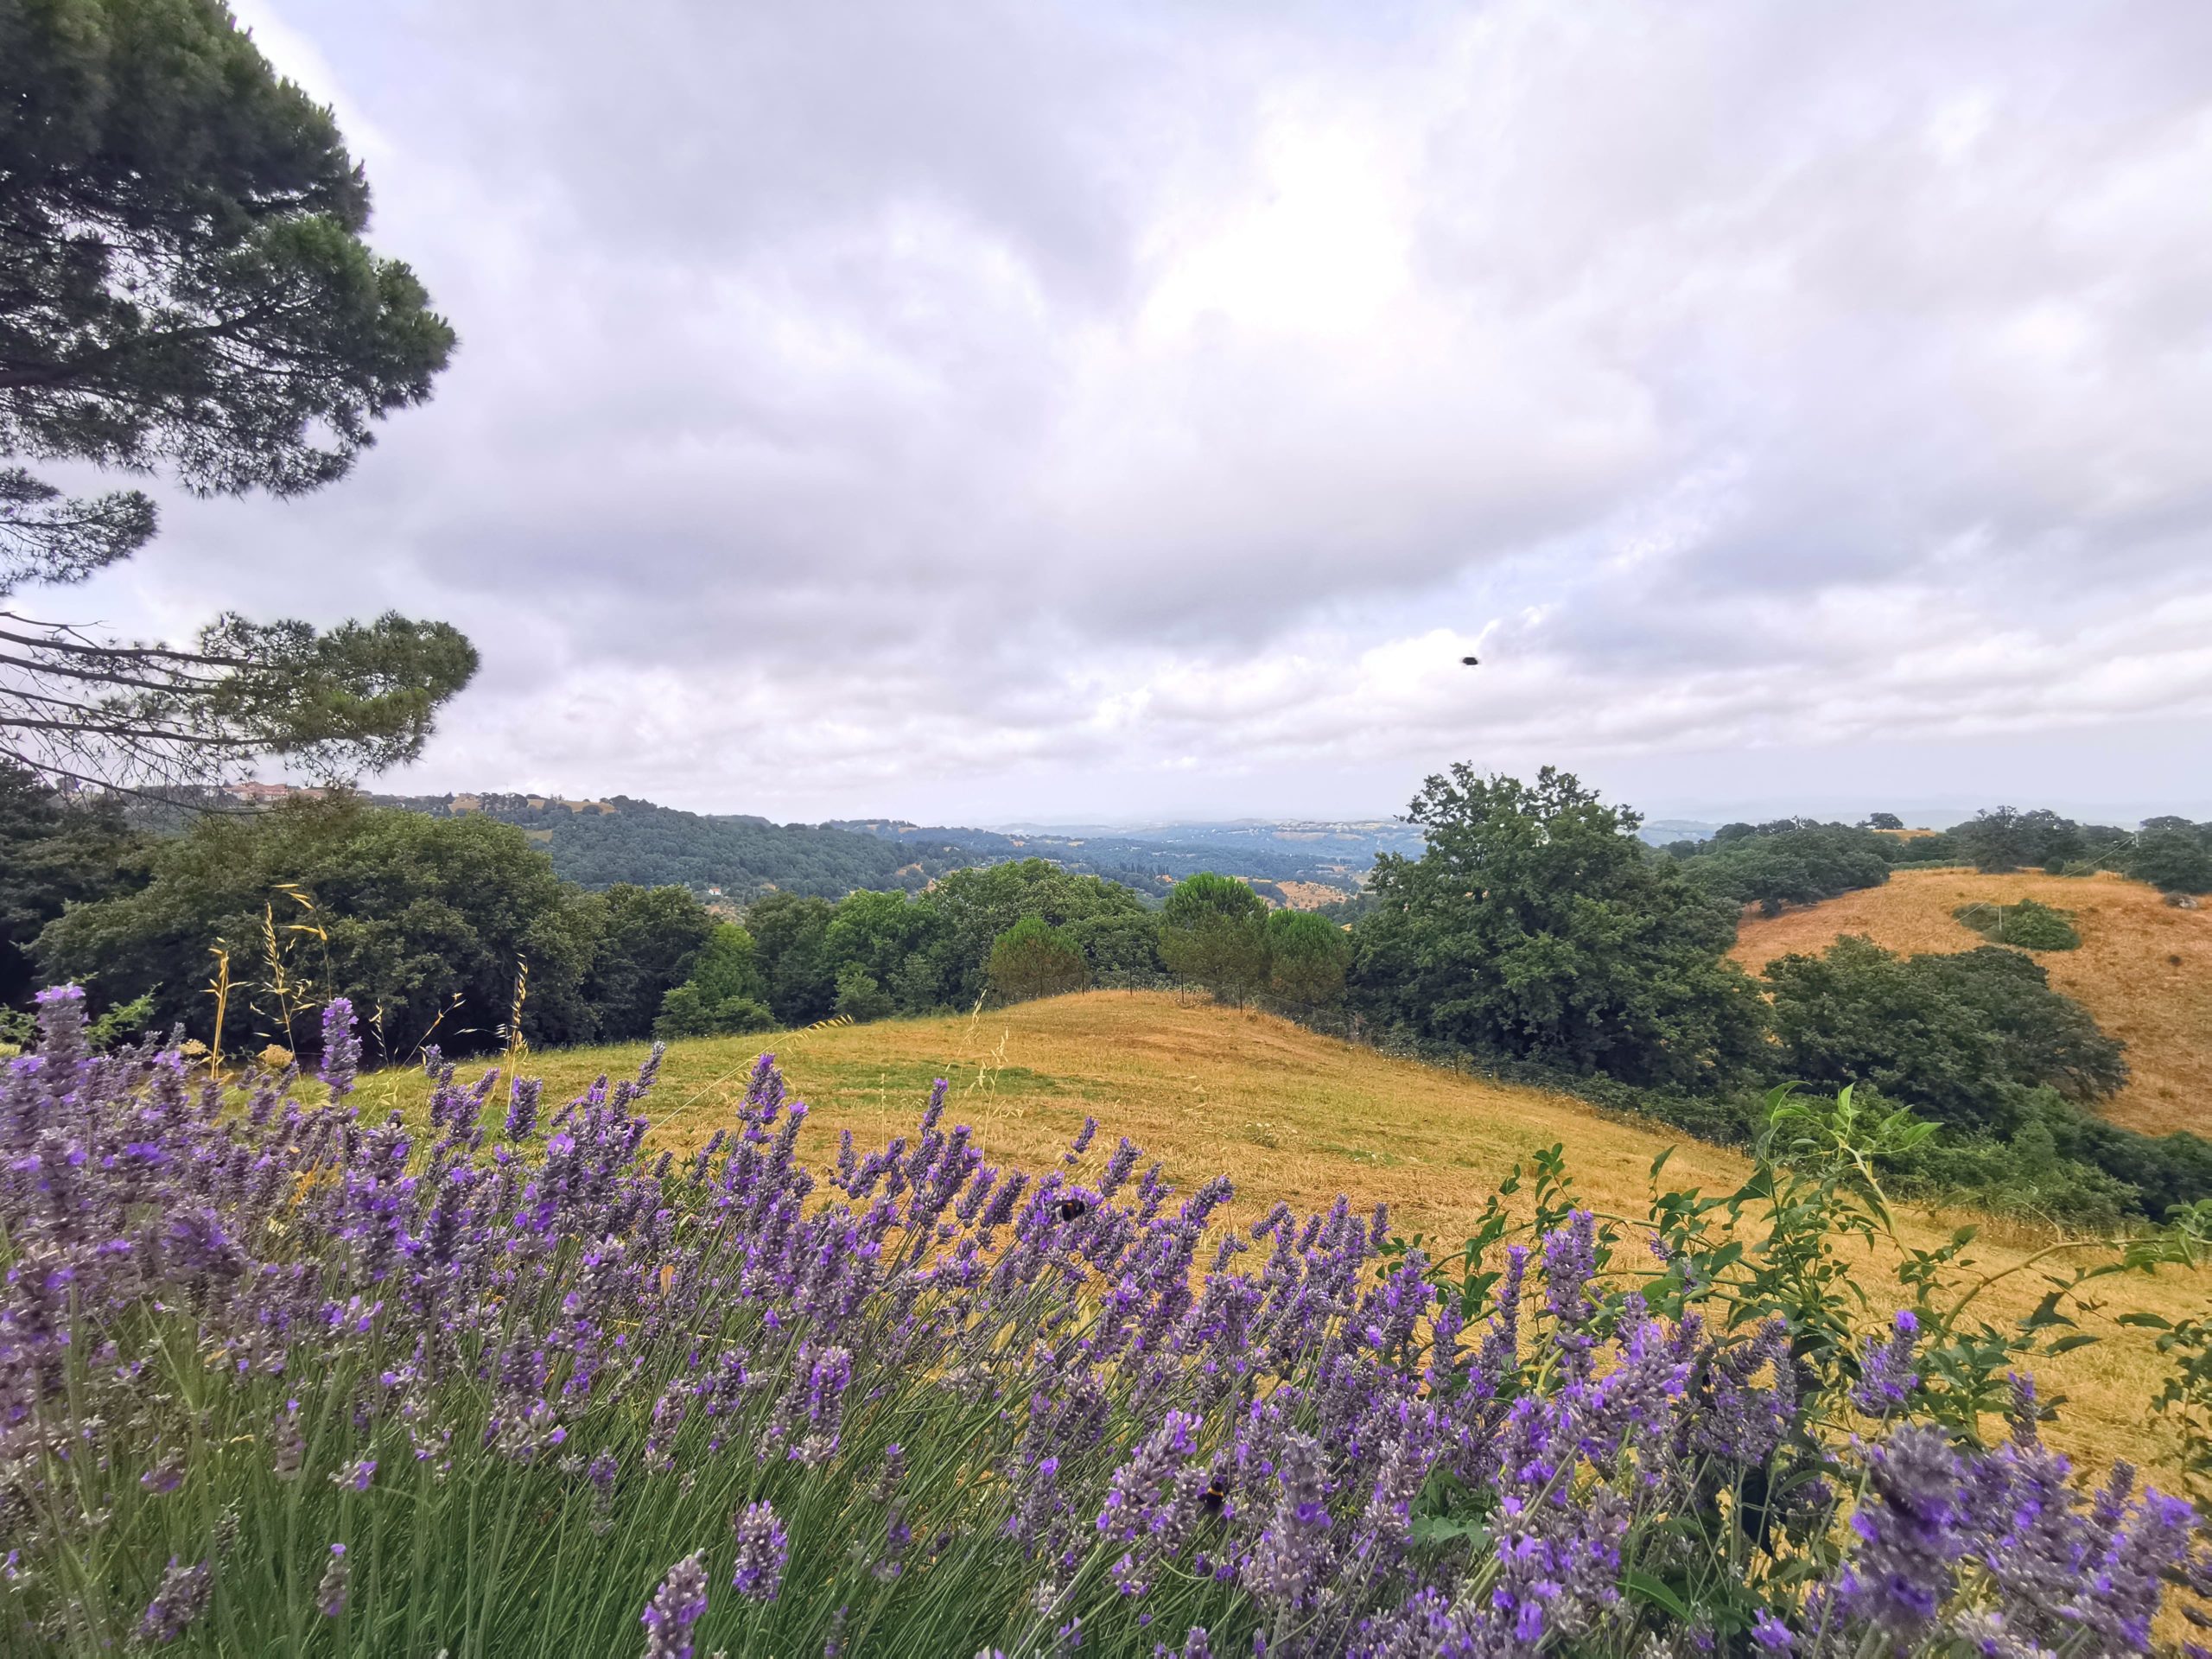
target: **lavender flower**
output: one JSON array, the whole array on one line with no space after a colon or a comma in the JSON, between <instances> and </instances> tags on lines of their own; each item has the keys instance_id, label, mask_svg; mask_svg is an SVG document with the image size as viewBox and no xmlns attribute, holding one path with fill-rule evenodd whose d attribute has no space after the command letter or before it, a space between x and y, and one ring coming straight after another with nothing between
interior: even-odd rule
<instances>
[{"instance_id":1,"label":"lavender flower","mask_svg":"<svg viewBox=\"0 0 2212 1659\"><path fill-rule=\"evenodd\" d=\"M731 1583L743 1596L765 1604L776 1600L789 1560L789 1539L769 1502L761 1500L749 1503L734 1522L736 1536L735 1571Z\"/></svg>"},{"instance_id":2,"label":"lavender flower","mask_svg":"<svg viewBox=\"0 0 2212 1659\"><path fill-rule=\"evenodd\" d=\"M662 1521L749 1479L787 1510L880 1524L883 1535L796 1540L765 1496L731 1513L734 1593L775 1610L779 1645L846 1644L832 1585L873 1574L861 1647L898 1647L915 1578L931 1599L965 1595L959 1538L980 1524L1010 1541L989 1572L1023 1573L1027 1653L1141 1630L1115 1649L1207 1656L1212 1638L1187 1620L1243 1603L1261 1615L1257 1651L1512 1658L1630 1643L1624 1556L1691 1587L1714 1582L1694 1517L1738 1492L1737 1581L1764 1586L1745 1649L1826 1659L1858 1647L1974 1646L1994 1658L2139 1651L2187 1550L2194 1514L2119 1473L2088 1502L2037 1433L2024 1383L2011 1442L1983 1453L1914 1423L1916 1329L1906 1319L1853 1364L1796 1358L1784 1322L1717 1321L1683 1261L1715 1262L1708 1220L1673 1217L1685 1247L1669 1269L1603 1282L1595 1220L1578 1211L1531 1249L1510 1241L1495 1306L1485 1310L1347 1201L1302 1217L1280 1204L1250 1228L1224 1226L1224 1181L1179 1194L1124 1141L1091 1185L992 1165L935 1090L918 1131L867 1154L846 1143L825 1182L796 1153L803 1112L769 1060L755 1067L734 1123L684 1161L644 1152L651 1062L632 1080L601 1081L542 1123L535 1084L510 1091L504 1145L479 1130L500 1073L464 1085L435 1059L429 1135L408 1118L362 1119L342 1087L351 1024L333 1014L321 1090L266 1075L241 1096L149 1054L86 1052L79 997L45 998L46 1048L0 1068L0 1467L112 1471L143 1516L195 1527L163 1494L188 1477L175 1447L230 1445L190 1469L220 1510L228 1467L256 1459L354 1504L404 1446L423 1484L512 1479L503 1465L550 1455L593 1535L612 1531L621 1478ZM254 1591L233 1504L198 1565L124 1563L158 1589L88 1636L105 1649L205 1626L218 1567L243 1640L266 1647L299 1612ZM79 1520L62 1509L9 1540L7 1641L57 1615ZM704 1553L676 1564L641 1617L650 1653L690 1654L708 1595ZM1836 1532L1834 1494L1802 1477L1827 1459L1842 1489L1866 1477L1850 1550L1826 1584L1774 1570ZM1637 1605L1632 1627L1675 1655L1716 1651L1726 1608L1694 1587L1684 1615ZM1877 1445L1838 1445L1798 1395L1819 1402L1854 1383L1861 1409L1901 1425ZM304 1599L331 1618L348 1611L350 1558L338 1544ZM1428 1498L1446 1507L1431 1548L1411 1548Z\"/></svg>"},{"instance_id":3,"label":"lavender flower","mask_svg":"<svg viewBox=\"0 0 2212 1659\"><path fill-rule=\"evenodd\" d=\"M172 1555L156 1592L138 1623L137 1635L149 1644L165 1644L175 1640L205 1612L213 1592L213 1568L205 1561L181 1567L177 1558Z\"/></svg>"},{"instance_id":4,"label":"lavender flower","mask_svg":"<svg viewBox=\"0 0 2212 1659\"><path fill-rule=\"evenodd\" d=\"M183 1480L184 1463L181 1454L171 1453L141 1476L139 1481L140 1487L150 1494L163 1495L175 1491Z\"/></svg>"},{"instance_id":5,"label":"lavender flower","mask_svg":"<svg viewBox=\"0 0 2212 1659\"><path fill-rule=\"evenodd\" d=\"M317 1587L315 1605L322 1617L334 1619L340 1616L346 1606L348 1593L349 1574L346 1545L334 1541L329 1548L329 1558Z\"/></svg>"},{"instance_id":6,"label":"lavender flower","mask_svg":"<svg viewBox=\"0 0 2212 1659\"><path fill-rule=\"evenodd\" d=\"M356 1492L365 1492L370 1488L377 1465L376 1459L364 1458L348 1464L331 1475L333 1484L349 1487Z\"/></svg>"},{"instance_id":7,"label":"lavender flower","mask_svg":"<svg viewBox=\"0 0 2212 1659\"><path fill-rule=\"evenodd\" d=\"M1262 1606L1287 1610L1301 1606L1312 1592L1325 1560L1332 1519L1325 1505L1322 1479L1323 1460L1319 1446L1307 1435L1294 1433L1286 1437L1275 1462L1281 1491L1268 1524L1252 1550L1242 1573L1246 1586Z\"/></svg>"},{"instance_id":8,"label":"lavender flower","mask_svg":"<svg viewBox=\"0 0 2212 1659\"><path fill-rule=\"evenodd\" d=\"M326 1006L321 1017L321 1053L318 1074L328 1088L333 1103L341 1101L355 1086L362 1051L355 1027L354 1009L349 999L337 996Z\"/></svg>"},{"instance_id":9,"label":"lavender flower","mask_svg":"<svg viewBox=\"0 0 2212 1659\"><path fill-rule=\"evenodd\" d=\"M1957 1457L1940 1429L1910 1424L1897 1430L1887 1444L1869 1448L1866 1456L1871 1491L1851 1521L1860 1543L1838 1589L1837 1603L1847 1616L1872 1624L1908 1642L1929 1627L1953 1585L1957 1561L1967 1548L1960 1526L1961 1473Z\"/></svg>"},{"instance_id":10,"label":"lavender flower","mask_svg":"<svg viewBox=\"0 0 2212 1659\"><path fill-rule=\"evenodd\" d=\"M640 1616L647 1634L644 1659L692 1659L694 1646L691 1629L708 1609L707 1580L702 1552L696 1552L675 1563Z\"/></svg>"},{"instance_id":11,"label":"lavender flower","mask_svg":"<svg viewBox=\"0 0 2212 1659\"><path fill-rule=\"evenodd\" d=\"M1770 1611L1763 1607L1755 1617L1751 1630L1752 1641L1764 1652L1773 1654L1787 1654L1796 1646L1796 1638L1790 1630Z\"/></svg>"},{"instance_id":12,"label":"lavender flower","mask_svg":"<svg viewBox=\"0 0 2212 1659\"><path fill-rule=\"evenodd\" d=\"M1887 1416L1905 1403L1921 1380L1911 1366L1919 1331L1916 1319L1909 1310L1900 1310L1895 1316L1893 1332L1885 1344L1868 1338L1862 1351L1860 1379L1851 1392L1852 1400L1860 1411L1875 1417Z\"/></svg>"},{"instance_id":13,"label":"lavender flower","mask_svg":"<svg viewBox=\"0 0 2212 1659\"><path fill-rule=\"evenodd\" d=\"M2148 1653L2151 1648L2152 1623L2160 1605L2162 1577L2186 1560L2197 1517L2189 1503L2146 1489L2140 1502L2113 1535L2096 1560L2071 1611L2082 1626L2094 1634L2090 1646L2096 1651Z\"/></svg>"},{"instance_id":14,"label":"lavender flower","mask_svg":"<svg viewBox=\"0 0 2212 1659\"><path fill-rule=\"evenodd\" d=\"M529 1139L537 1127L543 1087L542 1079L516 1078L511 1087L511 1098L505 1125L505 1135L509 1141L518 1142Z\"/></svg>"}]
</instances>

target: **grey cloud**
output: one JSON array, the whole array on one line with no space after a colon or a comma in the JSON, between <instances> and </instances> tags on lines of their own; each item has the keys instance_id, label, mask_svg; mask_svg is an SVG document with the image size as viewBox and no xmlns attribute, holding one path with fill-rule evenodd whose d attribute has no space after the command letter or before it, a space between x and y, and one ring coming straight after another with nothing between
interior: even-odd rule
<instances>
[{"instance_id":1,"label":"grey cloud","mask_svg":"<svg viewBox=\"0 0 2212 1659\"><path fill-rule=\"evenodd\" d=\"M2190 627L2212 600L2212 12L2184 3L2065 8L1215 7L542 5L263 0L271 49L308 42L346 118L373 131L379 239L416 263L462 329L463 351L431 405L400 416L353 480L303 503L176 503L162 547L96 594L122 616L189 616L214 592L329 617L396 602L467 626L490 663L418 774L425 783L620 788L718 808L892 810L922 798L1039 798L1020 817L1198 802L1226 814L1428 769L1457 753L1698 754L2170 720L2212 707ZM1480 676L1449 671L1484 637Z\"/></svg>"}]
</instances>

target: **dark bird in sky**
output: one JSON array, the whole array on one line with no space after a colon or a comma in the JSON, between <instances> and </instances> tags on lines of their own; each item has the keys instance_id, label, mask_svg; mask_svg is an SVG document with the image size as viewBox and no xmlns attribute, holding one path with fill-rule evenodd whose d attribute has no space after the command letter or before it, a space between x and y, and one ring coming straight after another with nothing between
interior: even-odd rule
<instances>
[{"instance_id":1,"label":"dark bird in sky","mask_svg":"<svg viewBox=\"0 0 2212 1659\"><path fill-rule=\"evenodd\" d=\"M1471 654L1462 658L1461 661L1464 665L1472 666L1478 665L1478 658Z\"/></svg>"}]
</instances>

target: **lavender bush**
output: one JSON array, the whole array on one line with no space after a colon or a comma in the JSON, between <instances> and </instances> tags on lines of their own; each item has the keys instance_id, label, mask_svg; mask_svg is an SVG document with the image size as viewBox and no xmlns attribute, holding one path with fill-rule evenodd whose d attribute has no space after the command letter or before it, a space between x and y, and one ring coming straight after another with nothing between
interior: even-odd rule
<instances>
[{"instance_id":1,"label":"lavender bush","mask_svg":"<svg viewBox=\"0 0 2212 1659\"><path fill-rule=\"evenodd\" d=\"M640 1105L658 1060L539 1120L535 1084L463 1084L436 1062L426 1123L356 1115L350 1011L331 1006L321 1075L217 1082L168 1052L88 1052L73 989L44 995L39 1052L10 1061L0 1094L0 1515L8 1651L541 1655L1287 1655L2096 1654L2147 1651L2166 1580L2193 1576L2194 1511L2117 1471L2088 1493L2041 1440L2032 1388L2004 1376L2065 1319L2058 1295L2024 1332L1969 1328L1952 1284L1967 1243L1904 1259L1898 1318L1854 1314L1845 1247L1886 1224L1847 1116L1783 1106L1799 1144L1733 1194L1662 1193L1636 1227L1576 1205L1556 1156L1539 1164L1529 1221L1496 1198L1478 1236L1445 1265L1350 1206L1227 1227L1223 1180L1179 1198L1129 1143L1039 1173L990 1166L935 1092L914 1133L813 1175L794 1156L804 1111L764 1056L734 1122L690 1159L645 1154ZM2010 1430L1979 1440L1993 1390L2010 1390Z\"/></svg>"}]
</instances>

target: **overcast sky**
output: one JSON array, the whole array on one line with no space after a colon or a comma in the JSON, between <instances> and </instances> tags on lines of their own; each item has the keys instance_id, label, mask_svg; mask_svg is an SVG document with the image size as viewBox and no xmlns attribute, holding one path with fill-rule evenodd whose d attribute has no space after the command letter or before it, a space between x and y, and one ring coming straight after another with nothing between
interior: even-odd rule
<instances>
[{"instance_id":1,"label":"overcast sky","mask_svg":"<svg viewBox=\"0 0 2212 1659\"><path fill-rule=\"evenodd\" d=\"M334 105L375 188L374 243L416 266L463 342L429 406L395 416L350 479L304 502L173 503L159 544L72 602L118 623L178 630L223 604L328 620L393 607L462 625L486 664L403 787L621 791L702 810L969 822L1388 813L1448 760L1516 770L1554 760L1659 816L2052 804L2114 814L2212 809L2212 4L1388 4L720 3L720 0L253 0L237 8L277 66Z\"/></svg>"}]
</instances>

